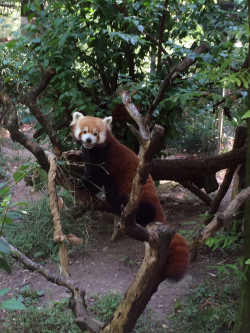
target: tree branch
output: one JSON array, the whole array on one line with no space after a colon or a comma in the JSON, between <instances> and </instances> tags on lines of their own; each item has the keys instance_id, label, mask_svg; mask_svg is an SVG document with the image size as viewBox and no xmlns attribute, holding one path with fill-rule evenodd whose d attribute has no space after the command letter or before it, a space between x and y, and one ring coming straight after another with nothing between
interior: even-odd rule
<instances>
[{"instance_id":1,"label":"tree branch","mask_svg":"<svg viewBox=\"0 0 250 333\"><path fill-rule=\"evenodd\" d=\"M25 105L29 107L30 111L35 117L41 125L46 133L47 133L51 142L56 156L58 157L60 156L62 152L62 148L61 143L56 132L53 128L48 120L48 119L41 111L38 105L37 104L37 99L40 94L46 89L55 73L54 69L51 68L46 71L41 79L37 85L23 96L22 101Z\"/></svg>"},{"instance_id":2,"label":"tree branch","mask_svg":"<svg viewBox=\"0 0 250 333\"><path fill-rule=\"evenodd\" d=\"M184 182L189 182L194 184L199 188L204 188L208 194L216 190L219 186L216 177L216 173L221 170L236 166L243 163L246 158L246 147L242 147L240 148L236 148L229 152L205 158L201 157L196 158L174 159L153 159L150 164L150 173L155 181L164 180L170 180L178 182L185 187ZM72 169L71 174L78 173L82 174L84 170L84 166L79 163L79 159L81 155L81 150L73 150L64 153L63 158L68 161L69 166Z\"/></svg>"},{"instance_id":3,"label":"tree branch","mask_svg":"<svg viewBox=\"0 0 250 333\"><path fill-rule=\"evenodd\" d=\"M199 188L188 181L181 181L180 184L194 194L199 198L206 204L210 206L212 201L212 199L206 194L199 189Z\"/></svg>"},{"instance_id":4,"label":"tree branch","mask_svg":"<svg viewBox=\"0 0 250 333\"><path fill-rule=\"evenodd\" d=\"M235 218L239 208L242 204L246 202L249 197L250 199L250 186L240 192L235 197L230 203L223 213L221 212L214 216L211 222L202 229L198 231L189 244L189 248L191 255L192 260L196 257L197 249L203 243L216 232L229 223Z\"/></svg>"},{"instance_id":5,"label":"tree branch","mask_svg":"<svg viewBox=\"0 0 250 333\"><path fill-rule=\"evenodd\" d=\"M24 133L20 131L16 108L11 98L4 92L0 92L0 101L3 106L1 117L4 126L10 133L12 140L18 142L34 155L37 159L38 162L44 170L49 171L49 164L47 158L43 149L38 145L30 140Z\"/></svg>"},{"instance_id":6,"label":"tree branch","mask_svg":"<svg viewBox=\"0 0 250 333\"><path fill-rule=\"evenodd\" d=\"M208 212L208 218L206 219L205 224L207 224L211 221L212 217L217 211L219 207L222 200L226 194L228 190L232 180L235 172L237 168L237 164L232 166L228 167L222 183L216 195L212 201L210 208ZM235 131L235 135L233 147L233 150L240 147L244 146L247 138L247 131L246 127L242 126L238 126Z\"/></svg>"},{"instance_id":7,"label":"tree branch","mask_svg":"<svg viewBox=\"0 0 250 333\"><path fill-rule=\"evenodd\" d=\"M134 128L130 124L130 128L132 128L138 139L140 144L140 154L139 152L140 160L136 175L133 181L130 197L129 201L124 210L124 217L126 217L134 214L139 204L143 191L143 187L147 180L149 173L149 169L151 160L155 152L156 144L160 141L163 136L164 131L163 127L158 125L154 127L151 134L150 133L148 128L145 124L144 119L135 106L132 102L131 98L128 92L124 90L121 94L122 101L130 115L137 124L139 128L139 132Z\"/></svg>"},{"instance_id":8,"label":"tree branch","mask_svg":"<svg viewBox=\"0 0 250 333\"><path fill-rule=\"evenodd\" d=\"M172 83L176 78L180 77L180 73L182 73L183 72L197 61L197 59L192 59L187 56L174 68L172 69L171 73L168 74L160 86L159 91L155 99L148 109L148 114L146 120L146 124L149 124L153 113L156 108L158 105L162 100L167 89ZM209 51L209 48L205 42L202 42L201 45L194 50L195 53L200 54L205 53Z\"/></svg>"},{"instance_id":9,"label":"tree branch","mask_svg":"<svg viewBox=\"0 0 250 333\"><path fill-rule=\"evenodd\" d=\"M161 48L163 41L163 37L165 25L166 17L166 13L168 5L168 0L165 0L163 7L164 7L163 10L160 25L159 34L158 51L157 69L159 71L161 68L161 63L162 47Z\"/></svg>"},{"instance_id":10,"label":"tree branch","mask_svg":"<svg viewBox=\"0 0 250 333\"><path fill-rule=\"evenodd\" d=\"M208 194L214 191L218 188L218 183L215 176L218 171L232 167L236 166L244 162L246 158L246 147L242 147L240 148L236 148L229 152L222 154L204 158L195 158L175 159L171 160L167 159L163 160L158 159L154 159L151 163L150 168L150 172L154 180L172 180L177 182L188 181L192 182L199 188L204 188Z\"/></svg>"},{"instance_id":11,"label":"tree branch","mask_svg":"<svg viewBox=\"0 0 250 333\"><path fill-rule=\"evenodd\" d=\"M7 94L0 90L0 102L3 106L0 116L4 126L9 132L13 142L18 142L35 156L38 162L43 169L48 172L50 167L46 154L42 147L41 147L32 141L22 132L21 132L18 120L17 113L15 106L11 98ZM87 193L81 190L76 188L75 184L72 182L70 177L66 177L62 168L61 170L57 172L57 182L66 189L74 193L78 199L85 203L85 202L89 201L90 197ZM97 206L101 206L101 203L96 200ZM35 91L40 91L40 88Z\"/></svg>"}]
</instances>

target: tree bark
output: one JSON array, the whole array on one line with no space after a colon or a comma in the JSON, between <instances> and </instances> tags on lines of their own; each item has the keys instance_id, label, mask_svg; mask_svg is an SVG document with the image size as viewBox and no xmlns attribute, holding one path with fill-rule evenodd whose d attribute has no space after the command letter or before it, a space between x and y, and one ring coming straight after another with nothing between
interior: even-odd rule
<instances>
[{"instance_id":1,"label":"tree bark","mask_svg":"<svg viewBox=\"0 0 250 333\"><path fill-rule=\"evenodd\" d=\"M236 148L229 152L223 154L205 158L203 157L199 158L195 157L182 159L154 159L150 164L150 173L155 181L164 180L170 180L178 182L189 189L196 194L192 189L192 183L198 188L204 188L207 194L216 191L219 185L216 179L216 173L221 170L236 166L243 163L246 158L246 147L242 147L240 148ZM74 150L63 153L63 157L68 163L68 167L71 173L78 174L82 174L84 169L84 164L80 164L81 152L82 151ZM211 201L209 197L205 197L201 199L209 204ZM187 183L184 182L189 182L191 186Z\"/></svg>"},{"instance_id":2,"label":"tree bark","mask_svg":"<svg viewBox=\"0 0 250 333\"><path fill-rule=\"evenodd\" d=\"M222 183L216 195L212 201L210 208L208 212L208 217L205 222L205 224L207 224L211 221L213 216L217 211L219 207L222 200L226 194L229 188L236 170L237 169L237 165L233 165L235 166L230 166L227 170ZM240 126L236 128L234 141L233 150L236 148L239 148L245 145L246 139L246 127L242 126Z\"/></svg>"},{"instance_id":3,"label":"tree bark","mask_svg":"<svg viewBox=\"0 0 250 333\"><path fill-rule=\"evenodd\" d=\"M175 159L171 160L167 159L163 160L158 159L154 159L151 163L150 168L150 172L154 180L171 180L179 182L184 181L189 181L195 184L199 188L204 188L207 193L210 193L214 191L218 188L218 183L215 176L218 171L232 167L236 166L244 162L246 157L246 147L242 147L223 154L210 157L202 158L195 158Z\"/></svg>"},{"instance_id":4,"label":"tree bark","mask_svg":"<svg viewBox=\"0 0 250 333\"><path fill-rule=\"evenodd\" d=\"M174 234L167 226L161 223L155 223L147 227L150 233L156 232L159 236L154 237L149 239L149 245L146 243L145 255L143 263L132 284L126 292L123 300L116 310L110 323L107 324L104 328L100 330L100 333L127 333L131 332L138 318L145 308L150 299L152 294L156 292L159 285L165 279L163 274L169 245Z\"/></svg>"},{"instance_id":5,"label":"tree bark","mask_svg":"<svg viewBox=\"0 0 250 333\"><path fill-rule=\"evenodd\" d=\"M200 230L196 232L196 234L193 238L189 244L189 248L191 256L192 261L196 257L197 249L203 243L216 232L231 222L235 217L240 206L247 201L250 197L250 187L248 187L235 196L235 197L231 202L224 212L216 214L210 223Z\"/></svg>"},{"instance_id":6,"label":"tree bark","mask_svg":"<svg viewBox=\"0 0 250 333\"><path fill-rule=\"evenodd\" d=\"M243 260L243 270L245 274L244 278L241 283L241 288L239 306L236 320L235 325L233 332L236 333L246 333L250 332L250 322L249 318L250 304L250 264L245 262L250 259L250 200L249 198L245 205L244 214L244 237ZM246 118L247 126L247 143L246 166L246 172L245 187L250 186L250 118ZM248 61L248 72L250 69L250 36L249 38ZM248 23L250 29L250 0L248 0ZM250 88L248 88L248 101L247 105L248 111L250 108Z\"/></svg>"}]
</instances>

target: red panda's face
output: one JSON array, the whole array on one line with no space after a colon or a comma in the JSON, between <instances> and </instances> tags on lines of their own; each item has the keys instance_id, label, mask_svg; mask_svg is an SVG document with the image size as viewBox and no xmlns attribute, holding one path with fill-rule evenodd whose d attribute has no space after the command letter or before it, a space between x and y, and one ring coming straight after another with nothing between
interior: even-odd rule
<instances>
[{"instance_id":1,"label":"red panda's face","mask_svg":"<svg viewBox=\"0 0 250 333\"><path fill-rule=\"evenodd\" d=\"M81 141L82 145L87 149L90 149L99 144L105 143L107 132L111 130L110 126L112 121L112 117L107 117L103 119L95 117L85 116L78 112L74 112L73 115L73 119L70 125L72 128L72 132L75 139Z\"/></svg>"}]
</instances>

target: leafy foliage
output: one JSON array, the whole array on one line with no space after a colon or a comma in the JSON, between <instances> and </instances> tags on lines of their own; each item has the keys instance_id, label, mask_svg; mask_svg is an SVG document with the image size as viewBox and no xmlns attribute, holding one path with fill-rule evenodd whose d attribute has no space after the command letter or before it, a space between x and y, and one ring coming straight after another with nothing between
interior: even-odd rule
<instances>
[{"instance_id":1,"label":"leafy foliage","mask_svg":"<svg viewBox=\"0 0 250 333\"><path fill-rule=\"evenodd\" d=\"M164 125L168 137L174 136L177 132L182 133L183 114L190 124L193 120L193 114L197 124L203 120L194 114L198 104L200 110L204 110L203 121L213 110L213 104L223 101L222 88L235 92L240 88L243 93L248 83L247 71L239 71L247 52L247 31L244 25L246 9L242 1L235 1L235 8L222 8L219 3L209 0L179 2L174 0L164 9L164 4L157 1L131 0L125 3L117 1L101 0L75 2L69 1L50 1L45 8L38 0L25 5L29 22L22 30L22 34L14 33L14 39L0 47L0 71L6 87L15 100L21 101L20 91L25 91L36 84L44 71L49 67L55 68L55 73L50 86L38 101L40 108L57 130L65 150L72 146L68 126L73 110L96 116L110 115L115 105L121 104L118 94L119 89L129 89L136 104L140 106L141 111L144 115L159 92L160 84L185 56L196 62L168 86L160 103L154 111L152 117L152 124L156 122ZM21 102L18 106L20 116L23 121L34 120L25 106ZM209 52L199 55L193 51L203 40L211 47ZM164 51L159 59L159 43L161 23L164 27L162 37ZM191 128L190 136L199 135L196 128ZM229 95L222 104L232 103ZM130 140L118 131L117 135L125 140ZM123 115L119 115L115 121L120 122ZM216 113L210 118L215 121ZM161 20L164 12L165 22ZM203 99L205 92L210 93ZM238 72L232 73L232 67ZM46 138L45 133L40 138ZM36 129L41 127L38 123Z\"/></svg>"},{"instance_id":2,"label":"leafy foliage","mask_svg":"<svg viewBox=\"0 0 250 333\"><path fill-rule=\"evenodd\" d=\"M12 203L12 196L10 192L12 187L8 182L4 182L0 184L0 200L1 198L0 207L0 268L3 269L9 273L11 273L11 266L9 265L8 258L10 253L10 249L8 244L1 238L3 234L4 227L7 228L11 228L13 225L13 221L19 219L19 220L23 218L23 212L19 209L14 210L14 207L19 208L17 207L25 205L22 202ZM24 172L30 167L27 165L22 165L17 172L13 173L13 177L16 185L19 181L23 179L26 173Z\"/></svg>"},{"instance_id":3,"label":"leafy foliage","mask_svg":"<svg viewBox=\"0 0 250 333\"><path fill-rule=\"evenodd\" d=\"M217 232L214 236L209 238L206 242L206 245L212 248L213 251L220 247L223 249L233 252L237 246L237 244L242 243L243 239L243 235L241 231L238 230L239 225L243 222L235 220L231 230L227 232L226 230Z\"/></svg>"},{"instance_id":4,"label":"leafy foliage","mask_svg":"<svg viewBox=\"0 0 250 333\"><path fill-rule=\"evenodd\" d=\"M9 310L9 311L16 310L24 310L25 308L25 306L21 301L14 298L0 302L0 309ZM9 290L9 289L5 288L7 289L0 289L0 296L2 296L6 294Z\"/></svg>"}]
</instances>

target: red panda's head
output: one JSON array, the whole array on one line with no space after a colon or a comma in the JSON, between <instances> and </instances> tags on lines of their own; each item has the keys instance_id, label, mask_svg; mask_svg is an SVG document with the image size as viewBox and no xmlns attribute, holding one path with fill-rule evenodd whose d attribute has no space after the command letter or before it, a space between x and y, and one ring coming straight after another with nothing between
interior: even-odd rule
<instances>
[{"instance_id":1,"label":"red panda's head","mask_svg":"<svg viewBox=\"0 0 250 333\"><path fill-rule=\"evenodd\" d=\"M73 112L73 119L70 125L71 126L73 135L75 139L80 141L85 148L90 149L97 145L97 144L101 144L105 143L106 138L107 134L107 131L111 131L111 127L112 117L107 117L103 119L97 117L85 116L78 112Z\"/></svg>"}]
</instances>

